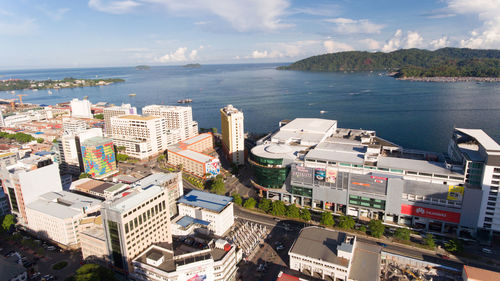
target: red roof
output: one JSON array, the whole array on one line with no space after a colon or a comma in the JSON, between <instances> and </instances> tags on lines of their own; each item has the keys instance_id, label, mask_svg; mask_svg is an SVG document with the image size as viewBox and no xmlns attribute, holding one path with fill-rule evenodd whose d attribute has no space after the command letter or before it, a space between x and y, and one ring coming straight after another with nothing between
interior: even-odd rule
<instances>
[{"instance_id":1,"label":"red roof","mask_svg":"<svg viewBox=\"0 0 500 281\"><path fill-rule=\"evenodd\" d=\"M278 277L277 281L297 281L301 280L299 278L285 273L280 273L282 274Z\"/></svg>"}]
</instances>

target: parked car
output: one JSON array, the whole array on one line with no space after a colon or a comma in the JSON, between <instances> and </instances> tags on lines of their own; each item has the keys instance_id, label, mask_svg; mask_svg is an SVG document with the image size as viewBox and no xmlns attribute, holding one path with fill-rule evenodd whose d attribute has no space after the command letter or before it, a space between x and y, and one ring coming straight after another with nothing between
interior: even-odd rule
<instances>
[{"instance_id":1,"label":"parked car","mask_svg":"<svg viewBox=\"0 0 500 281\"><path fill-rule=\"evenodd\" d=\"M449 260L450 258L448 255L438 254L438 258L439 257L443 259Z\"/></svg>"},{"instance_id":2,"label":"parked car","mask_svg":"<svg viewBox=\"0 0 500 281\"><path fill-rule=\"evenodd\" d=\"M490 249L486 248L482 248L482 252L484 253L491 254L494 252Z\"/></svg>"},{"instance_id":3,"label":"parked car","mask_svg":"<svg viewBox=\"0 0 500 281\"><path fill-rule=\"evenodd\" d=\"M284 249L285 247L282 245L278 245L276 248L277 251L280 251Z\"/></svg>"},{"instance_id":4,"label":"parked car","mask_svg":"<svg viewBox=\"0 0 500 281\"><path fill-rule=\"evenodd\" d=\"M55 251L56 249L56 247L54 246L47 246L47 250L51 251Z\"/></svg>"},{"instance_id":5,"label":"parked car","mask_svg":"<svg viewBox=\"0 0 500 281\"><path fill-rule=\"evenodd\" d=\"M377 242L377 244L383 247L387 247L387 244L381 242Z\"/></svg>"}]
</instances>

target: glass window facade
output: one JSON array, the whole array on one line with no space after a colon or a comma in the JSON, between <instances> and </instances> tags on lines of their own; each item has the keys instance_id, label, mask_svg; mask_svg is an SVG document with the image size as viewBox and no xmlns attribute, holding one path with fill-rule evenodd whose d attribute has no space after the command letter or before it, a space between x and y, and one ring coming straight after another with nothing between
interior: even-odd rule
<instances>
[{"instance_id":1,"label":"glass window facade","mask_svg":"<svg viewBox=\"0 0 500 281\"><path fill-rule=\"evenodd\" d=\"M8 190L10 198L11 207L13 211L19 212L18 203L17 205L17 200L16 196L15 191L14 189L9 187Z\"/></svg>"},{"instance_id":2,"label":"glass window facade","mask_svg":"<svg viewBox=\"0 0 500 281\"><path fill-rule=\"evenodd\" d=\"M117 222L112 221L108 221L109 234L111 246L112 254L114 265L120 268L123 268L123 256L122 256L120 239Z\"/></svg>"},{"instance_id":3,"label":"glass window facade","mask_svg":"<svg viewBox=\"0 0 500 281\"><path fill-rule=\"evenodd\" d=\"M289 172L289 167L276 167L282 165L282 159L268 159L251 154L250 157L253 170L254 174L254 178L255 182L261 186L268 188L281 188L283 185Z\"/></svg>"},{"instance_id":4,"label":"glass window facade","mask_svg":"<svg viewBox=\"0 0 500 281\"><path fill-rule=\"evenodd\" d=\"M299 195L307 197L312 197L312 189L308 188L300 187L291 185L291 193L295 195Z\"/></svg>"},{"instance_id":5,"label":"glass window facade","mask_svg":"<svg viewBox=\"0 0 500 281\"><path fill-rule=\"evenodd\" d=\"M353 195L349 195L349 204L359 206L383 210L385 209L385 204L386 204L385 200L376 199L360 196Z\"/></svg>"}]
</instances>

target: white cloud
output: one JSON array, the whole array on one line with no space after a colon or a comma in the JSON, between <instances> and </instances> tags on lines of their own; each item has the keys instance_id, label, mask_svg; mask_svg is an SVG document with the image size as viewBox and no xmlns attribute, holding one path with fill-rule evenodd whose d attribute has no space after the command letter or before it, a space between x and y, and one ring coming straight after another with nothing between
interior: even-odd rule
<instances>
[{"instance_id":1,"label":"white cloud","mask_svg":"<svg viewBox=\"0 0 500 281\"><path fill-rule=\"evenodd\" d=\"M395 33L392 38L390 38L382 48L382 51L386 52L390 52L398 49L405 48L422 48L426 46L424 43L424 39L419 33L415 31L411 31L407 32L406 37L404 35L402 30L398 29Z\"/></svg>"},{"instance_id":2,"label":"white cloud","mask_svg":"<svg viewBox=\"0 0 500 281\"><path fill-rule=\"evenodd\" d=\"M198 51L196 50L192 50L189 55L189 59L192 60L196 60Z\"/></svg>"},{"instance_id":3,"label":"white cloud","mask_svg":"<svg viewBox=\"0 0 500 281\"><path fill-rule=\"evenodd\" d=\"M340 42L336 42L332 40L327 40L323 42L323 45L327 52L330 53L337 52L348 51L355 50L350 45Z\"/></svg>"},{"instance_id":4,"label":"white cloud","mask_svg":"<svg viewBox=\"0 0 500 281\"><path fill-rule=\"evenodd\" d=\"M38 26L35 19L31 19L27 18L29 19L11 19L7 21L0 21L0 34L3 35L18 35L27 34L35 31L38 27Z\"/></svg>"},{"instance_id":5,"label":"white cloud","mask_svg":"<svg viewBox=\"0 0 500 281\"><path fill-rule=\"evenodd\" d=\"M331 19L327 19L324 21L335 24L335 26L333 29L334 32L342 34L379 34L385 26L381 24L377 24L365 19L356 20L352 19L344 18L335 18Z\"/></svg>"},{"instance_id":6,"label":"white cloud","mask_svg":"<svg viewBox=\"0 0 500 281\"><path fill-rule=\"evenodd\" d=\"M377 41L373 39L369 38L365 39L360 40L360 41L364 46L366 49L371 50L376 50L380 49L380 43Z\"/></svg>"},{"instance_id":7,"label":"white cloud","mask_svg":"<svg viewBox=\"0 0 500 281\"><path fill-rule=\"evenodd\" d=\"M277 51L273 51L269 52L266 50L262 51L254 50L251 55L250 58L256 59L273 58L279 58L284 56L283 54Z\"/></svg>"},{"instance_id":8,"label":"white cloud","mask_svg":"<svg viewBox=\"0 0 500 281\"><path fill-rule=\"evenodd\" d=\"M190 60L191 61L198 59L198 50L194 49L189 52L187 47L179 47L175 52L171 52L164 55L160 57L157 57L153 60L156 62L163 63L178 62L182 62Z\"/></svg>"},{"instance_id":9,"label":"white cloud","mask_svg":"<svg viewBox=\"0 0 500 281\"><path fill-rule=\"evenodd\" d=\"M242 57L249 59L262 59L285 58L295 58L303 56L309 56L316 53L320 50L321 41L315 40L302 40L304 41L285 42L265 44L267 46L262 50L254 50L250 55Z\"/></svg>"},{"instance_id":10,"label":"white cloud","mask_svg":"<svg viewBox=\"0 0 500 281\"><path fill-rule=\"evenodd\" d=\"M436 49L442 48L446 47L450 45L450 43L447 36L444 36L441 38L433 40L430 42L431 48Z\"/></svg>"},{"instance_id":11,"label":"white cloud","mask_svg":"<svg viewBox=\"0 0 500 281\"><path fill-rule=\"evenodd\" d=\"M131 0L117 1L113 1L89 0L88 4L90 8L92 8L99 11L114 14L123 14L131 12L133 9L141 5L139 2Z\"/></svg>"},{"instance_id":12,"label":"white cloud","mask_svg":"<svg viewBox=\"0 0 500 281\"><path fill-rule=\"evenodd\" d=\"M472 1L466 0L448 0L448 7L450 10L459 14L468 14L475 15L482 22L482 26L471 31L469 38L461 40L460 44L464 47L475 48L500 48L500 0L476 0Z\"/></svg>"}]
</instances>

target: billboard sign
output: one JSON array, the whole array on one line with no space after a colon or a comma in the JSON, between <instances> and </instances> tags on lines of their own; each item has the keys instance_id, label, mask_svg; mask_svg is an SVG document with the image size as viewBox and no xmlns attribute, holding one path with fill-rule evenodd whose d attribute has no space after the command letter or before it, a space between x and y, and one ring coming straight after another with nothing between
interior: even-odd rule
<instances>
[{"instance_id":1,"label":"billboard sign","mask_svg":"<svg viewBox=\"0 0 500 281\"><path fill-rule=\"evenodd\" d=\"M302 179L306 179L310 181L313 176L313 172L311 168L309 168L301 166L295 166L295 170L293 174L295 178L299 180Z\"/></svg>"},{"instance_id":2,"label":"billboard sign","mask_svg":"<svg viewBox=\"0 0 500 281\"><path fill-rule=\"evenodd\" d=\"M462 186L457 186L449 185L448 190L447 200L454 201L462 201L463 199L464 191L464 187Z\"/></svg>"},{"instance_id":3,"label":"billboard sign","mask_svg":"<svg viewBox=\"0 0 500 281\"><path fill-rule=\"evenodd\" d=\"M321 168L316 168L315 171L315 179L318 181L325 181L326 175L326 170Z\"/></svg>"},{"instance_id":4,"label":"billboard sign","mask_svg":"<svg viewBox=\"0 0 500 281\"><path fill-rule=\"evenodd\" d=\"M402 204L401 207L401 213L403 214L420 217L432 219L442 221L453 223L460 223L460 213L453 212L435 209L422 207L418 206Z\"/></svg>"},{"instance_id":5,"label":"billboard sign","mask_svg":"<svg viewBox=\"0 0 500 281\"><path fill-rule=\"evenodd\" d=\"M326 176L325 181L329 183L336 183L337 177L337 171L336 169L328 168L326 170Z\"/></svg>"}]
</instances>

